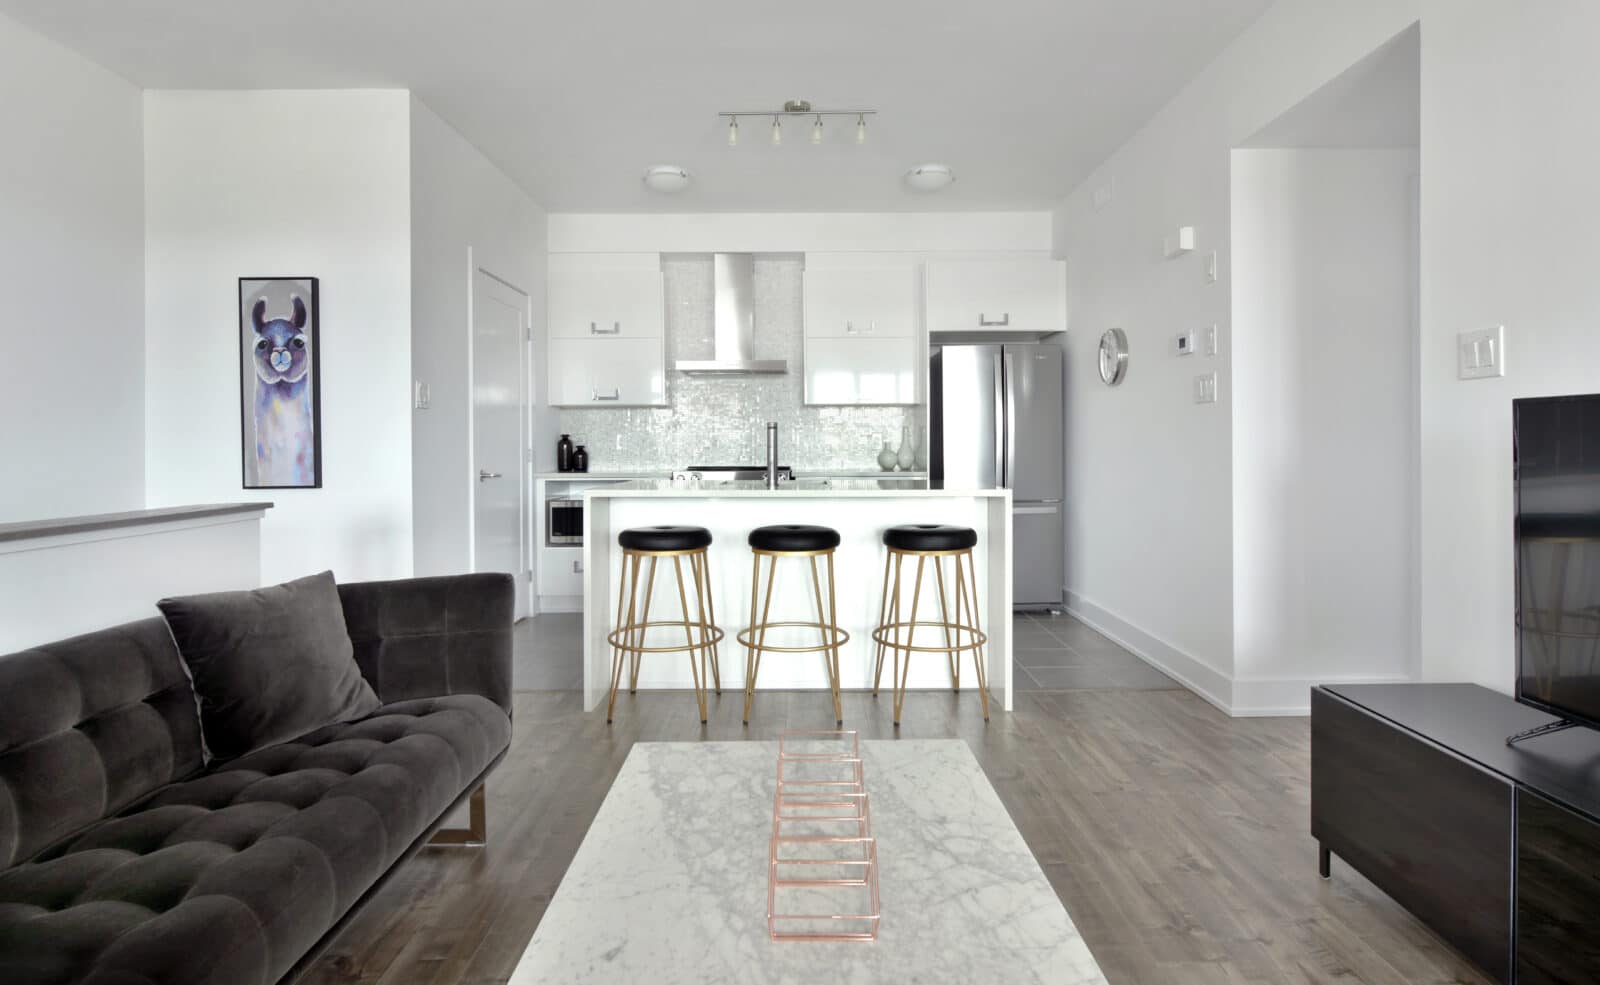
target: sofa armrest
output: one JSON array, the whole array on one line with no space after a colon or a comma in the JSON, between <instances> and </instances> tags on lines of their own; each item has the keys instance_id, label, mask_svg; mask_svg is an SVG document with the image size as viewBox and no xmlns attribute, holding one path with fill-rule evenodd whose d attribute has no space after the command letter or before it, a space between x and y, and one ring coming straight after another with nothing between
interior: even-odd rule
<instances>
[{"instance_id":1,"label":"sofa armrest","mask_svg":"<svg viewBox=\"0 0 1600 985\"><path fill-rule=\"evenodd\" d=\"M511 714L511 667L515 593L511 574L484 573L338 585L347 626L361 672L383 703L456 694L478 694L493 701Z\"/></svg>"}]
</instances>

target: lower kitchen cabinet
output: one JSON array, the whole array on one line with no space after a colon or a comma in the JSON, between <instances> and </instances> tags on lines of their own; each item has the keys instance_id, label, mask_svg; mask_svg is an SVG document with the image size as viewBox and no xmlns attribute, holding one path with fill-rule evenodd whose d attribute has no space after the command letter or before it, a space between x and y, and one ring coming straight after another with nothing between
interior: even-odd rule
<instances>
[{"instance_id":1,"label":"lower kitchen cabinet","mask_svg":"<svg viewBox=\"0 0 1600 985\"><path fill-rule=\"evenodd\" d=\"M664 349L661 339L623 339L557 338L549 342L549 403L554 406L587 407L667 406Z\"/></svg>"},{"instance_id":2,"label":"lower kitchen cabinet","mask_svg":"<svg viewBox=\"0 0 1600 985\"><path fill-rule=\"evenodd\" d=\"M804 356L804 403L808 405L918 404L918 368L921 349L917 338L896 338L814 338L806 340Z\"/></svg>"}]
</instances>

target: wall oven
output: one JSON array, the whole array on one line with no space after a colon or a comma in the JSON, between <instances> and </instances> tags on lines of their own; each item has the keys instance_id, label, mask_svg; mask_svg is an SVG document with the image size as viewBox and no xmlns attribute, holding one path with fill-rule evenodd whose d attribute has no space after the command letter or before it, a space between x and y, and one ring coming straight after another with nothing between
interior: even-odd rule
<instances>
[{"instance_id":1,"label":"wall oven","mask_svg":"<svg viewBox=\"0 0 1600 985\"><path fill-rule=\"evenodd\" d=\"M546 501L545 538L547 546L579 546L583 544L584 500L580 496L571 498L551 498Z\"/></svg>"}]
</instances>

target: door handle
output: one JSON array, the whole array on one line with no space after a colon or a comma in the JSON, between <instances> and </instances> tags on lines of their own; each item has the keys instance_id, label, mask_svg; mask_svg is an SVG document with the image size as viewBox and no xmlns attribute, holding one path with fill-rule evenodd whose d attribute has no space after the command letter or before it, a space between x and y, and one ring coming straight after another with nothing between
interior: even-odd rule
<instances>
[{"instance_id":1,"label":"door handle","mask_svg":"<svg viewBox=\"0 0 1600 985\"><path fill-rule=\"evenodd\" d=\"M1016 430L1017 378L1012 354L1006 350L1001 357L1004 373L1006 416L1005 425L1006 448L1005 453L1006 471L1004 488L1013 488L1014 477L1011 473L1011 467L1016 461Z\"/></svg>"},{"instance_id":2,"label":"door handle","mask_svg":"<svg viewBox=\"0 0 1600 985\"><path fill-rule=\"evenodd\" d=\"M1006 470L1005 449L1005 399L1004 380L1001 355L997 354L993 358L994 414L994 454L995 488L1006 488L1005 475Z\"/></svg>"},{"instance_id":3,"label":"door handle","mask_svg":"<svg viewBox=\"0 0 1600 985\"><path fill-rule=\"evenodd\" d=\"M597 391L593 392L592 400L601 402L610 401L616 401L620 400L620 390L616 388L608 395L602 395Z\"/></svg>"},{"instance_id":4,"label":"door handle","mask_svg":"<svg viewBox=\"0 0 1600 985\"><path fill-rule=\"evenodd\" d=\"M978 319L978 323L979 327L1002 327L1009 326L1009 313L1004 313L999 320L990 320L986 319L985 314L980 311Z\"/></svg>"},{"instance_id":5,"label":"door handle","mask_svg":"<svg viewBox=\"0 0 1600 985\"><path fill-rule=\"evenodd\" d=\"M620 322L613 322L613 327L609 329L605 329L599 328L597 323L592 321L590 326L592 335L619 335L621 330L620 327Z\"/></svg>"},{"instance_id":6,"label":"door handle","mask_svg":"<svg viewBox=\"0 0 1600 985\"><path fill-rule=\"evenodd\" d=\"M492 472L484 470L480 470L478 473L478 478L480 482L492 479L502 478L502 473L496 472Z\"/></svg>"}]
</instances>

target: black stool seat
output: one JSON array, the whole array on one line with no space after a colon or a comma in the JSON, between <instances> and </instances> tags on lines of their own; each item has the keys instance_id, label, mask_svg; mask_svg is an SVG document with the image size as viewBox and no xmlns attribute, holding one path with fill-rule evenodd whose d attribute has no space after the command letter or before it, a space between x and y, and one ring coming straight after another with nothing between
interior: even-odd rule
<instances>
[{"instance_id":1,"label":"black stool seat","mask_svg":"<svg viewBox=\"0 0 1600 985\"><path fill-rule=\"evenodd\" d=\"M749 534L748 543L752 549L777 552L798 552L825 551L838 547L841 542L840 534L835 530L824 526L795 524L782 524L757 528Z\"/></svg>"},{"instance_id":2,"label":"black stool seat","mask_svg":"<svg viewBox=\"0 0 1600 985\"><path fill-rule=\"evenodd\" d=\"M659 552L684 551L706 548L712 543L712 535L706 528L695 526L671 525L656 526L624 529L618 536L619 545L625 550Z\"/></svg>"},{"instance_id":3,"label":"black stool seat","mask_svg":"<svg viewBox=\"0 0 1600 985\"><path fill-rule=\"evenodd\" d=\"M907 551L951 551L968 549L975 546L978 538L975 530L966 527L938 524L911 524L890 527L883 533L883 544L892 549Z\"/></svg>"}]
</instances>

